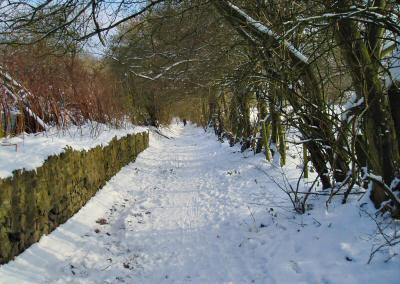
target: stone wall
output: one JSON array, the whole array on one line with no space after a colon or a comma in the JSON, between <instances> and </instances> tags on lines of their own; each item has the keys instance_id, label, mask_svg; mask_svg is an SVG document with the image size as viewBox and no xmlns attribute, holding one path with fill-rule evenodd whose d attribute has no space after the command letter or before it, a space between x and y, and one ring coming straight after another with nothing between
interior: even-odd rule
<instances>
[{"instance_id":1,"label":"stone wall","mask_svg":"<svg viewBox=\"0 0 400 284\"><path fill-rule=\"evenodd\" d=\"M148 133L140 133L133 135L128 135L118 140L114 138L106 147L99 146L88 151L76 151L68 148L61 154L49 157L40 168L30 171L20 170L14 171L12 177L0 179L0 264L8 261L39 240L42 235L48 234L71 217L113 176L124 166L135 160L138 154L148 147Z\"/></svg>"}]
</instances>

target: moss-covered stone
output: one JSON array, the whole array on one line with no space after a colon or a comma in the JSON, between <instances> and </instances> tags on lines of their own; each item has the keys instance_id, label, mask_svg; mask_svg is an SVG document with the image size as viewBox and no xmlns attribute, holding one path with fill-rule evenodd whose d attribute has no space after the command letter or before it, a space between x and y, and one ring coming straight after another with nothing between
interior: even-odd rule
<instances>
[{"instance_id":1,"label":"moss-covered stone","mask_svg":"<svg viewBox=\"0 0 400 284\"><path fill-rule=\"evenodd\" d=\"M68 146L62 154L48 157L42 166L33 171L18 170L13 172L13 176L5 179L0 179L0 263L5 263L35 242L39 240L42 235L47 234L66 221L74 214L113 176L124 166L135 159L139 153L148 147L148 132L134 135L128 135L118 140L115 138L105 147L98 146L88 151L74 151Z\"/></svg>"}]
</instances>

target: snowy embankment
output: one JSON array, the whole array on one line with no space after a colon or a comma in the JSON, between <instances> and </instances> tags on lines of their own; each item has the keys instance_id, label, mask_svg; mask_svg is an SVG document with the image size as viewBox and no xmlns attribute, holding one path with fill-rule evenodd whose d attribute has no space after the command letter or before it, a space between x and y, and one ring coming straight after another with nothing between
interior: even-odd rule
<instances>
[{"instance_id":1,"label":"snowy embankment","mask_svg":"<svg viewBox=\"0 0 400 284\"><path fill-rule=\"evenodd\" d=\"M12 175L12 171L23 168L30 170L40 167L49 156L60 154L68 146L75 150L88 150L100 145L105 146L115 137L120 138L125 136L131 134L147 131L147 128L135 126L130 123L121 128L116 129L99 123L92 123L86 124L80 127L71 127L65 130L51 129L47 132L32 134L23 134L16 137L0 139L0 178L4 178Z\"/></svg>"},{"instance_id":2,"label":"snowy embankment","mask_svg":"<svg viewBox=\"0 0 400 284\"><path fill-rule=\"evenodd\" d=\"M0 267L0 283L398 283L400 261L398 247L393 247L391 251L381 250L367 265L372 247L382 243L376 224L369 216L374 212L367 195L352 198L348 204L342 206L337 199L326 208L326 196L313 196L310 201L314 208L304 215L295 214L286 195L278 186L285 187L284 180L296 185L299 173L298 162L292 158L283 170L265 162L262 155L254 156L251 152L240 153L239 148L218 143L214 135L204 133L201 129L190 126L173 125L165 134L174 138L169 139L154 133L150 136L150 147L140 154L135 162L125 167L70 220L8 264ZM300 185L302 189L309 184L302 181Z\"/></svg>"}]
</instances>

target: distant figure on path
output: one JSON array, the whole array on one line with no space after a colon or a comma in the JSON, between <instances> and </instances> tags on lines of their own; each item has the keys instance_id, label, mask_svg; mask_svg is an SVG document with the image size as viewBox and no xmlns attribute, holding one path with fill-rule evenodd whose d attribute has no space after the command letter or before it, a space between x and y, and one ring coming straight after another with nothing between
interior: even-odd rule
<instances>
[{"instance_id":1,"label":"distant figure on path","mask_svg":"<svg viewBox=\"0 0 400 284\"><path fill-rule=\"evenodd\" d=\"M185 120L184 118L183 121L184 126L186 126L187 122L186 118Z\"/></svg>"}]
</instances>

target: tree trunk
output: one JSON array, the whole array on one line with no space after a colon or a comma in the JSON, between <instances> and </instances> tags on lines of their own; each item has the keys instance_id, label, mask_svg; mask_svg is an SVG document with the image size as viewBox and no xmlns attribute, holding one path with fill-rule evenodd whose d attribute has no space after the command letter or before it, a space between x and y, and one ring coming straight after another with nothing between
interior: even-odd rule
<instances>
[{"instance_id":1,"label":"tree trunk","mask_svg":"<svg viewBox=\"0 0 400 284\"><path fill-rule=\"evenodd\" d=\"M302 146L303 150L303 165L304 169L303 170L304 174L304 178L308 179L309 178L308 161L308 157L307 148L304 143Z\"/></svg>"},{"instance_id":2,"label":"tree trunk","mask_svg":"<svg viewBox=\"0 0 400 284\"><path fill-rule=\"evenodd\" d=\"M281 157L281 166L284 166L286 163L286 135L285 126L281 125L283 124L281 122L279 125L279 150Z\"/></svg>"},{"instance_id":3,"label":"tree trunk","mask_svg":"<svg viewBox=\"0 0 400 284\"><path fill-rule=\"evenodd\" d=\"M363 118L363 131L367 141L367 155L368 165L374 174L382 176L386 184L390 184L394 177L394 174L399 165L399 143L396 133L395 123L391 113L391 108L389 105L388 99L384 92L382 84L378 76L379 72L379 63L380 57L376 58L379 47L376 36L380 31L369 31L369 35L374 37L367 39L367 43L364 42L358 27L358 23L348 19L343 19L338 22L335 34L345 60L349 68L355 88L359 98L364 98L365 110ZM381 194L375 191L382 191L381 187L375 186L372 193L372 198L377 208L385 199L385 193ZM352 2L347 0L343 0L339 2L339 9L348 9Z\"/></svg>"},{"instance_id":4,"label":"tree trunk","mask_svg":"<svg viewBox=\"0 0 400 284\"><path fill-rule=\"evenodd\" d=\"M395 128L396 132L397 141L399 150L400 152L400 90L399 86L400 82L393 83L389 90L388 93L389 100L391 113Z\"/></svg>"}]
</instances>

